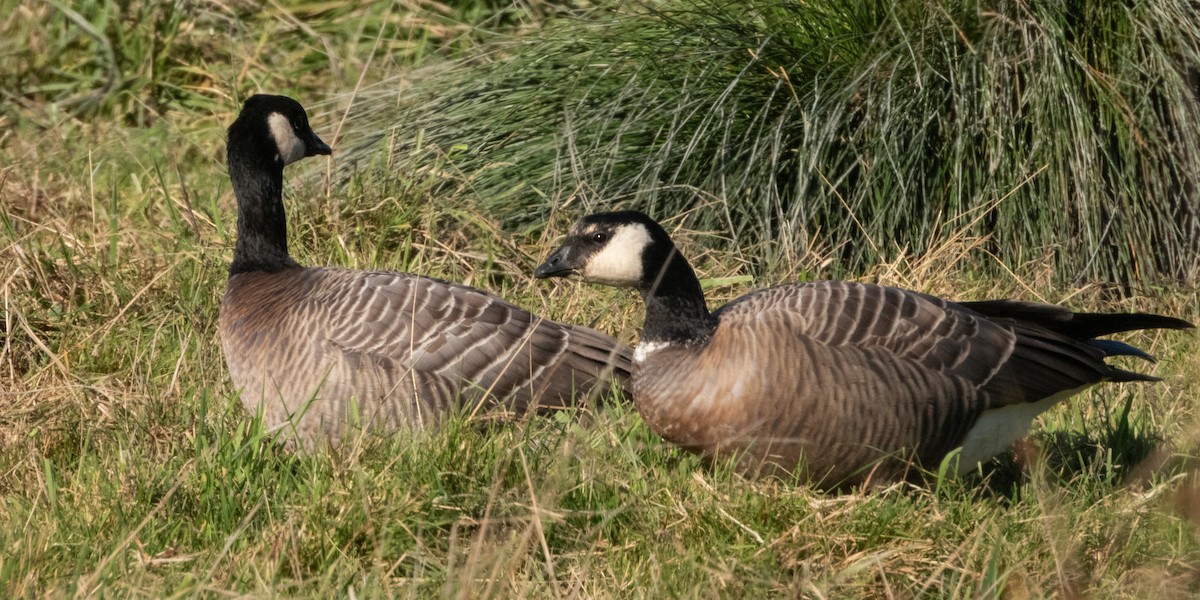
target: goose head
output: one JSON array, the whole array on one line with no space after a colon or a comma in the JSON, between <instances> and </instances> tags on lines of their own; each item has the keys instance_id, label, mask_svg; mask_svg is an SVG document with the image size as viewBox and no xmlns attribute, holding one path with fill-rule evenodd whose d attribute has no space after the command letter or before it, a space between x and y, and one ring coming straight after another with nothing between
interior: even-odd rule
<instances>
[{"instance_id":1,"label":"goose head","mask_svg":"<svg viewBox=\"0 0 1200 600\"><path fill-rule=\"evenodd\" d=\"M560 277L579 275L584 281L617 287L645 288L652 284L651 278L661 272L663 266L671 256L675 248L667 233L652 219L637 210L593 214L583 218L575 224L561 246L546 259L534 272L536 278Z\"/></svg>"},{"instance_id":2,"label":"goose head","mask_svg":"<svg viewBox=\"0 0 1200 600\"><path fill-rule=\"evenodd\" d=\"M649 344L670 343L699 344L709 339L718 321L708 310L700 283L691 267L662 227L650 217L636 210L588 215L575 224L564 242L533 274L538 278L578 275L585 281L617 287L637 288L646 306L646 317L641 340Z\"/></svg>"},{"instance_id":3,"label":"goose head","mask_svg":"<svg viewBox=\"0 0 1200 600\"><path fill-rule=\"evenodd\" d=\"M229 164L233 166L239 162L269 163L279 168L307 157L332 154L332 149L316 135L310 126L305 109L294 99L284 96L258 94L247 99L238 117L228 130L228 142Z\"/></svg>"},{"instance_id":4,"label":"goose head","mask_svg":"<svg viewBox=\"0 0 1200 600\"><path fill-rule=\"evenodd\" d=\"M331 148L317 136L310 126L305 109L296 101L285 96L255 95L246 101L238 117L228 130L227 165L238 206L237 240L229 274L251 271L273 272L299 265L288 254L286 217L282 200L284 166L306 157L331 154Z\"/></svg>"}]
</instances>

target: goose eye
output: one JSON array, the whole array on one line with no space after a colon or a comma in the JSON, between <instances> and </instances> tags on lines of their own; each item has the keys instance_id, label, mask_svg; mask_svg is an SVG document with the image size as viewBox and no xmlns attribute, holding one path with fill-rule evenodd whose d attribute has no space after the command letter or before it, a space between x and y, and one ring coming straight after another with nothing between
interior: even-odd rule
<instances>
[{"instance_id":1,"label":"goose eye","mask_svg":"<svg viewBox=\"0 0 1200 600\"><path fill-rule=\"evenodd\" d=\"M605 242L608 238L607 233L603 232L595 232L591 237L593 242L597 243L601 243Z\"/></svg>"}]
</instances>

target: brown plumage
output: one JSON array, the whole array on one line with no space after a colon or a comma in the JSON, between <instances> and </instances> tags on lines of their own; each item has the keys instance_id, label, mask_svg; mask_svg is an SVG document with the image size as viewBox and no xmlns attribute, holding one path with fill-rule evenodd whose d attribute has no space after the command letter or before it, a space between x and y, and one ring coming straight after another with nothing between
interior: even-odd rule
<instances>
[{"instance_id":1,"label":"brown plumage","mask_svg":"<svg viewBox=\"0 0 1200 600\"><path fill-rule=\"evenodd\" d=\"M955 303L902 289L837 281L784 285L751 292L710 314L694 273L660 226L640 212L594 214L577 224L565 243L535 273L540 277L578 273L586 280L640 288L647 307L645 330L635 353L632 389L635 403L649 425L668 440L705 456L737 456L740 468L748 473L801 471L804 478L828 487L892 481L912 471L912 464L935 468L948 453L961 446L960 472L1004 450L1026 432L1033 418L1060 400L1101 381L1153 381L1157 378L1109 366L1104 359L1117 353L1150 358L1130 345L1093 337L1134 329L1191 327L1185 321L1156 315L1075 313L1059 307L1009 301Z\"/></svg>"},{"instance_id":2,"label":"brown plumage","mask_svg":"<svg viewBox=\"0 0 1200 600\"><path fill-rule=\"evenodd\" d=\"M330 151L309 128L302 106L287 97L257 96L250 98L229 131L228 163L239 205L238 240L218 323L222 345L231 376L248 411L262 411L265 424L308 445L340 439L351 422L382 432L433 424L448 412L502 409L520 414L531 408L543 409L568 406L594 392L606 391L611 380L623 385L629 373L629 349L600 332L544 320L493 295L469 287L411 274L302 267L288 256L281 194L283 166L292 161Z\"/></svg>"}]
</instances>

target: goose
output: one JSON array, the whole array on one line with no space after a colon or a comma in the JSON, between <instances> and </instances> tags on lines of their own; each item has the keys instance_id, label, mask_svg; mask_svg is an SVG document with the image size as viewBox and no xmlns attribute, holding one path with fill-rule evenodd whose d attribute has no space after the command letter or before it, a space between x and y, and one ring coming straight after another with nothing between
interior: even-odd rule
<instances>
[{"instance_id":1,"label":"goose","mask_svg":"<svg viewBox=\"0 0 1200 600\"><path fill-rule=\"evenodd\" d=\"M1104 381L1159 381L1157 377L1110 366L1105 357L1126 354L1152 360L1146 353L1122 342L1096 338L1125 330L1192 328L1186 321L1160 315L1079 313L1057 306L1006 300L956 302L892 287L841 281L785 284L749 292L710 313L696 273L661 226L641 211L597 213L577 221L562 244L534 271L537 278L577 275L587 282L638 289L645 305L644 328L634 352L631 391L634 403L649 427L668 441L707 458L731 457L737 470L745 474L790 477L824 488L882 485L916 476L924 468L950 467L950 473L963 473L1006 449L1026 434L1034 417L1071 395Z\"/></svg>"},{"instance_id":2,"label":"goose","mask_svg":"<svg viewBox=\"0 0 1200 600\"><path fill-rule=\"evenodd\" d=\"M303 158L333 152L310 127L305 110L296 100L282 96L258 95L248 98L227 133L227 165L238 207L236 242L218 321L220 341L232 381L241 391L242 405L253 414L261 413L264 426L309 447L328 441L336 445L352 426L382 433L429 427L454 409L500 409L521 414L532 408L543 410L568 406L590 394L609 390L613 381L623 387L630 371L630 349L599 331L549 321L485 291L432 278L405 273L302 266L289 255L282 192L284 167Z\"/></svg>"}]
</instances>

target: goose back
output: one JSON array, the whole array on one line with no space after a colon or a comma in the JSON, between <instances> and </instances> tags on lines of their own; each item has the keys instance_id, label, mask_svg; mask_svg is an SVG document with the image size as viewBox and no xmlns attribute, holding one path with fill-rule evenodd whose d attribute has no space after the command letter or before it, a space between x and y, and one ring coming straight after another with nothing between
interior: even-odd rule
<instances>
[{"instance_id":1,"label":"goose back","mask_svg":"<svg viewBox=\"0 0 1200 600\"><path fill-rule=\"evenodd\" d=\"M1106 364L1103 350L1033 322L1010 319L997 321L962 305L895 288L836 281L776 286L750 293L714 312L719 322L707 343L665 345L636 351L633 386L634 401L650 425L670 441L710 456L737 456L743 471L785 473L799 466L808 480L831 485L855 484L870 479L889 481L902 477L915 465L935 465L951 450L962 447L959 469L965 470L1010 446L1027 430L1034 417L1064 397L1125 373Z\"/></svg>"},{"instance_id":2,"label":"goose back","mask_svg":"<svg viewBox=\"0 0 1200 600\"><path fill-rule=\"evenodd\" d=\"M647 422L669 440L710 456L737 456L742 470L755 473L786 473L800 466L807 480L837 484L853 483L872 475L881 479L895 479L914 458L923 462L954 449L983 409L982 393L972 380L985 380L996 374L995 359L1013 345L1011 334L941 310L919 298L892 289L829 282L820 284L778 286L747 295L715 312L719 322L710 340L701 346L673 345L644 354L634 367L634 399ZM970 343L974 335L983 335L990 343Z\"/></svg>"},{"instance_id":3,"label":"goose back","mask_svg":"<svg viewBox=\"0 0 1200 600\"><path fill-rule=\"evenodd\" d=\"M569 406L590 393L603 392L609 380L624 381L629 373L629 350L598 331L544 320L495 296L464 286L416 275L317 268L294 268L273 273L249 272L230 277L218 324L230 372L248 411L262 409L264 421L274 428L291 428L303 442L339 437L352 422L380 432L434 424L452 410L504 410L522 414L533 408L544 410Z\"/></svg>"}]
</instances>

